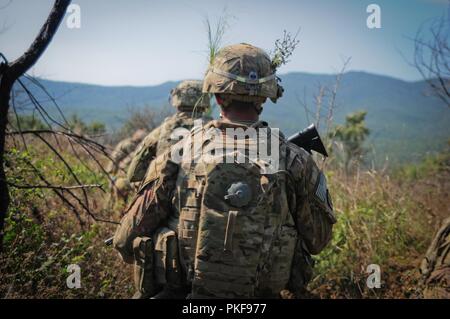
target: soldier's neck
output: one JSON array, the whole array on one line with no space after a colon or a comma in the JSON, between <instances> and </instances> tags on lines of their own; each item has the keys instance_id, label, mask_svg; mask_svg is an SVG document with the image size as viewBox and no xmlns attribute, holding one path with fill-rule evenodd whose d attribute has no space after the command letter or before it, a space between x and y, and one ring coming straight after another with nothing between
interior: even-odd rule
<instances>
[{"instance_id":1,"label":"soldier's neck","mask_svg":"<svg viewBox=\"0 0 450 319\"><path fill-rule=\"evenodd\" d=\"M248 118L238 117L224 116L222 113L221 117L222 121L230 123L235 123L244 125L249 126L257 122L259 119L258 117L254 118L256 117Z\"/></svg>"}]
</instances>

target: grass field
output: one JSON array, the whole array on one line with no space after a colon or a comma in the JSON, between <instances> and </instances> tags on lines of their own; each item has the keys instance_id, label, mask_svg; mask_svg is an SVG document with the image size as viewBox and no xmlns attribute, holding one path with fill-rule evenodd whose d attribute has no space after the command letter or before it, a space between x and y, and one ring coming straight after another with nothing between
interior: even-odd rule
<instances>
[{"instance_id":1,"label":"grass field","mask_svg":"<svg viewBox=\"0 0 450 319\"><path fill-rule=\"evenodd\" d=\"M328 168L327 173L338 221L335 227L332 241L324 251L316 257L315 275L309 287L313 298L421 298L420 276L418 266L440 221L449 214L449 180L450 157L448 152L437 157L429 158L420 164L405 166L395 172L359 171L349 177L337 169ZM131 296L133 291L130 266L124 264L113 249L104 245L103 240L111 236L117 226L103 222L96 222L85 214L77 215L57 199L52 191L47 189L19 189L12 187L10 191L12 200L6 224L4 250L0 257L0 297L5 298L126 298ZM30 184L39 184L25 163L31 160L53 183L70 185L74 178L66 173L62 163L51 156L35 140L28 140L28 152L16 147L8 140L7 173L10 182L20 184L25 181ZM88 156L79 158L63 153L84 184L101 183L107 188L108 181L99 171L91 170L93 166ZM90 189L87 194L90 199L90 206L96 217L118 221L122 210L107 211L108 194L98 189ZM67 266L74 263L81 267L81 289L68 289L66 285ZM381 289L368 289L366 283L367 275L366 270L369 264L379 264L381 271Z\"/></svg>"}]
</instances>

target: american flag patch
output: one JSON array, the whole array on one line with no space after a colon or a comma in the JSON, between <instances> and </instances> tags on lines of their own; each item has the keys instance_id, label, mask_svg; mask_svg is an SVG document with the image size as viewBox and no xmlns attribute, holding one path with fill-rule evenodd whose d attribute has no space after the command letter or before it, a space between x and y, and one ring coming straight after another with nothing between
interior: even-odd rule
<instances>
[{"instance_id":1,"label":"american flag patch","mask_svg":"<svg viewBox=\"0 0 450 319\"><path fill-rule=\"evenodd\" d=\"M317 185L317 188L315 192L315 196L322 202L325 204L327 203L327 190L326 179L323 173L321 172L318 177L319 181Z\"/></svg>"}]
</instances>

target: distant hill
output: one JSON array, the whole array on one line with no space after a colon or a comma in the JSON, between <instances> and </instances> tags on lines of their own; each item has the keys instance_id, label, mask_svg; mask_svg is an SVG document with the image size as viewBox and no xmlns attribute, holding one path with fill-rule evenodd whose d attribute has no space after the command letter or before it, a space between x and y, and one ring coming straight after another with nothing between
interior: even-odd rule
<instances>
[{"instance_id":1,"label":"distant hill","mask_svg":"<svg viewBox=\"0 0 450 319\"><path fill-rule=\"evenodd\" d=\"M369 144L373 146L375 157L379 165L386 156L394 163L419 160L424 154L442 149L450 137L450 110L434 97L424 96L428 85L423 81L409 82L385 76L359 72L349 72L344 75L338 93L334 119L338 123L342 123L348 113L361 109L368 110L367 120L371 133ZM159 85L143 87L121 86L104 86L52 81L41 79L40 81L57 100L66 115L77 113L84 120L99 120L106 123L111 130L117 128L129 113L130 107L141 107L148 104L156 109L168 106L169 91L179 82L167 82ZM262 117L275 127L279 127L288 135L294 133L307 125L305 110L297 101L305 96L310 109L314 107L313 99L319 84L332 87L335 75L302 73L297 72L280 75L286 94L275 104L268 102ZM56 111L46 97L34 85L28 84L33 92L55 116Z\"/></svg>"}]
</instances>

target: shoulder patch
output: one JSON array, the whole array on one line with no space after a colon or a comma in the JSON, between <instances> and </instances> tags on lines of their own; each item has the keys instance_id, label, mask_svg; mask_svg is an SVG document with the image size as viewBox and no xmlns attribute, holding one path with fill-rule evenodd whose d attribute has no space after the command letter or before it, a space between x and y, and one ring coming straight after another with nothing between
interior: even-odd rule
<instances>
[{"instance_id":1,"label":"shoulder patch","mask_svg":"<svg viewBox=\"0 0 450 319\"><path fill-rule=\"evenodd\" d=\"M326 179L325 175L321 172L320 172L317 178L317 185L314 192L314 196L318 202L319 201L325 208L326 206L326 211L329 219L332 224L336 223L337 219L334 213L333 206L330 194L328 190Z\"/></svg>"},{"instance_id":2,"label":"shoulder patch","mask_svg":"<svg viewBox=\"0 0 450 319\"><path fill-rule=\"evenodd\" d=\"M315 195L318 200L324 204L327 204L327 187L325 175L321 172L320 171L318 178L317 187L316 185Z\"/></svg>"}]
</instances>

